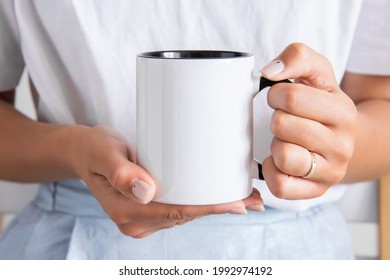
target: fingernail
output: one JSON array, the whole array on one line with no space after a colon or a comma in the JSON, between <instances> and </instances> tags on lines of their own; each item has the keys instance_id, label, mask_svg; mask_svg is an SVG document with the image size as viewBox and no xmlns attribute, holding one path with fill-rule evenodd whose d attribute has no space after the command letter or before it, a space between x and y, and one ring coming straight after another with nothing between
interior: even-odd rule
<instances>
[{"instance_id":1,"label":"fingernail","mask_svg":"<svg viewBox=\"0 0 390 280\"><path fill-rule=\"evenodd\" d=\"M257 204L253 205L250 205L245 208L248 210L259 212L264 212L265 210L265 208L263 204Z\"/></svg>"},{"instance_id":2,"label":"fingernail","mask_svg":"<svg viewBox=\"0 0 390 280\"><path fill-rule=\"evenodd\" d=\"M229 214L234 214L243 215L247 214L247 210L245 208L241 207L236 207L238 208L234 208L229 211Z\"/></svg>"},{"instance_id":3,"label":"fingernail","mask_svg":"<svg viewBox=\"0 0 390 280\"><path fill-rule=\"evenodd\" d=\"M154 193L153 188L145 182L141 180L135 180L133 183L132 188L132 192L135 198L141 203L145 204L149 202L153 197Z\"/></svg>"},{"instance_id":4,"label":"fingernail","mask_svg":"<svg viewBox=\"0 0 390 280\"><path fill-rule=\"evenodd\" d=\"M276 60L271 62L260 70L265 77L270 78L271 78L283 71L285 66L283 62L279 60Z\"/></svg>"}]
</instances>

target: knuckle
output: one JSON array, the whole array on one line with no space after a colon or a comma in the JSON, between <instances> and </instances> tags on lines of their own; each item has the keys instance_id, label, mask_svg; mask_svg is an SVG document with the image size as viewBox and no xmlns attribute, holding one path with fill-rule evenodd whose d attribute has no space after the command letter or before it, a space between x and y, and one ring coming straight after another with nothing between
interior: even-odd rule
<instances>
[{"instance_id":1,"label":"knuckle","mask_svg":"<svg viewBox=\"0 0 390 280\"><path fill-rule=\"evenodd\" d=\"M350 158L351 158L353 153L353 149L352 145L346 145L341 143L340 145L337 145L337 149L335 151L335 157L340 163L344 163L349 162Z\"/></svg>"},{"instance_id":2,"label":"knuckle","mask_svg":"<svg viewBox=\"0 0 390 280\"><path fill-rule=\"evenodd\" d=\"M274 186L271 190L272 194L276 197L282 199L286 199L288 198L288 194L285 187L282 185L276 185L278 186Z\"/></svg>"},{"instance_id":3,"label":"knuckle","mask_svg":"<svg viewBox=\"0 0 390 280\"><path fill-rule=\"evenodd\" d=\"M354 103L353 103L351 99L348 105L347 105L345 110L342 111L342 117L341 115L342 121L341 123L346 127L350 128L354 128L356 124L358 113L357 109Z\"/></svg>"},{"instance_id":4,"label":"knuckle","mask_svg":"<svg viewBox=\"0 0 390 280\"><path fill-rule=\"evenodd\" d=\"M339 182L344 178L345 174L345 170L341 168L334 170L328 174L328 181L330 184L331 185L337 184Z\"/></svg>"},{"instance_id":5,"label":"knuckle","mask_svg":"<svg viewBox=\"0 0 390 280\"><path fill-rule=\"evenodd\" d=\"M277 110L273 113L270 127L271 131L275 136L281 135L284 130L285 124L285 119L284 114L279 111L281 110Z\"/></svg>"},{"instance_id":6,"label":"knuckle","mask_svg":"<svg viewBox=\"0 0 390 280\"><path fill-rule=\"evenodd\" d=\"M142 239L146 237L147 237L155 232L156 231L152 231L148 232L143 232L140 234L136 236L132 236L132 238L137 239Z\"/></svg>"},{"instance_id":7,"label":"knuckle","mask_svg":"<svg viewBox=\"0 0 390 280\"><path fill-rule=\"evenodd\" d=\"M106 211L110 219L117 224L122 224L127 223L129 219L128 218L123 212L123 210L117 208L113 208L108 211Z\"/></svg>"},{"instance_id":8,"label":"knuckle","mask_svg":"<svg viewBox=\"0 0 390 280\"><path fill-rule=\"evenodd\" d=\"M118 225L118 228L123 235L128 236L133 238L138 239L145 237L147 236L141 234L146 231L143 229L137 227L133 225L129 226L130 225Z\"/></svg>"},{"instance_id":9,"label":"knuckle","mask_svg":"<svg viewBox=\"0 0 390 280\"><path fill-rule=\"evenodd\" d=\"M288 47L288 49L290 49L298 59L305 59L307 55L308 51L309 48L304 44L300 42L293 42L295 43L291 43Z\"/></svg>"},{"instance_id":10,"label":"knuckle","mask_svg":"<svg viewBox=\"0 0 390 280\"><path fill-rule=\"evenodd\" d=\"M316 191L311 194L309 198L315 198L320 197L325 194L328 190L330 186L326 186L323 184L321 184L321 187L317 188Z\"/></svg>"},{"instance_id":11,"label":"knuckle","mask_svg":"<svg viewBox=\"0 0 390 280\"><path fill-rule=\"evenodd\" d=\"M124 182L127 176L126 176L128 173L128 171L126 167L120 164L116 164L118 165L113 166L108 179L109 181L115 189L118 189L119 185Z\"/></svg>"},{"instance_id":12,"label":"knuckle","mask_svg":"<svg viewBox=\"0 0 390 280\"><path fill-rule=\"evenodd\" d=\"M342 158L344 163L348 163L353 155L354 150L352 146L345 146L344 151L342 155Z\"/></svg>"},{"instance_id":13,"label":"knuckle","mask_svg":"<svg viewBox=\"0 0 390 280\"><path fill-rule=\"evenodd\" d=\"M276 179L273 183L273 184L269 186L269 188L271 192L275 197L283 199L287 199L289 198L289 194L288 187L285 181L285 180L280 179Z\"/></svg>"},{"instance_id":14,"label":"knuckle","mask_svg":"<svg viewBox=\"0 0 390 280\"><path fill-rule=\"evenodd\" d=\"M133 235L135 236L131 235L127 235L135 239L142 239L150 235L149 233L142 233L138 235Z\"/></svg>"},{"instance_id":15,"label":"knuckle","mask_svg":"<svg viewBox=\"0 0 390 280\"><path fill-rule=\"evenodd\" d=\"M295 166L294 165L292 161L292 158L290 154L287 150L287 148L283 145L282 144L279 148L279 152L274 158L273 156L276 167L283 172L286 172L291 166Z\"/></svg>"},{"instance_id":16,"label":"knuckle","mask_svg":"<svg viewBox=\"0 0 390 280\"><path fill-rule=\"evenodd\" d=\"M171 209L170 210L167 214L167 218L170 220L186 220L191 218L186 214L185 215L184 210L176 207Z\"/></svg>"},{"instance_id":17,"label":"knuckle","mask_svg":"<svg viewBox=\"0 0 390 280\"><path fill-rule=\"evenodd\" d=\"M285 102L284 100L286 111L290 112L295 111L295 109L297 105L297 101L298 95L296 87L289 85L289 86L285 92Z\"/></svg>"}]
</instances>

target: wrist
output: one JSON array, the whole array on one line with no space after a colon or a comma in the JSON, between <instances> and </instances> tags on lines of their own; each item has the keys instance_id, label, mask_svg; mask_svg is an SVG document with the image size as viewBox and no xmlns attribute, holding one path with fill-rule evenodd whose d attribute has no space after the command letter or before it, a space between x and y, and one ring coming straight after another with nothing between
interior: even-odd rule
<instances>
[{"instance_id":1,"label":"wrist","mask_svg":"<svg viewBox=\"0 0 390 280\"><path fill-rule=\"evenodd\" d=\"M73 178L80 178L81 176L79 171L78 164L81 159L82 141L85 137L87 131L88 131L92 128L82 125L72 125L64 127L61 131L59 131L56 137L60 137L62 145L59 145L60 150L58 152L59 159L62 163L62 167L67 176ZM61 147L62 146L65 148L61 149Z\"/></svg>"}]
</instances>

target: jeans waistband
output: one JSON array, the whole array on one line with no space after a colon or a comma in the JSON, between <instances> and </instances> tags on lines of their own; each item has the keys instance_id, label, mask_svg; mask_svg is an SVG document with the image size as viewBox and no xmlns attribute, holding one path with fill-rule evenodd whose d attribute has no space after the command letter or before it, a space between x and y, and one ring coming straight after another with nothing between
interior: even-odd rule
<instances>
[{"instance_id":1,"label":"jeans waistband","mask_svg":"<svg viewBox=\"0 0 390 280\"><path fill-rule=\"evenodd\" d=\"M83 181L79 180L62 180L51 183L41 184L33 201L34 204L42 209L49 211L58 211L79 216L86 216L107 218L107 215L95 198L91 193Z\"/></svg>"}]
</instances>

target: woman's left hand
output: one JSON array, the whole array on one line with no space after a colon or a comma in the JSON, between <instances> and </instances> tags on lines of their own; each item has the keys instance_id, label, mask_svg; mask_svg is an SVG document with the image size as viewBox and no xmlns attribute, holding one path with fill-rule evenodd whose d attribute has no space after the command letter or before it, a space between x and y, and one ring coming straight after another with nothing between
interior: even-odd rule
<instances>
[{"instance_id":1,"label":"woman's left hand","mask_svg":"<svg viewBox=\"0 0 390 280\"><path fill-rule=\"evenodd\" d=\"M330 187L343 179L354 150L355 134L357 122L357 110L353 102L340 88L336 80L331 63L326 58L305 45L300 43L293 43L286 48L275 60L261 70L264 76L274 81L293 78L295 83L280 83L271 87L268 94L268 103L274 110L271 123L271 130L274 135L271 147L272 155L266 158L262 164L264 177L269 188L276 197L287 199L306 199L320 196L326 192Z\"/></svg>"}]
</instances>

